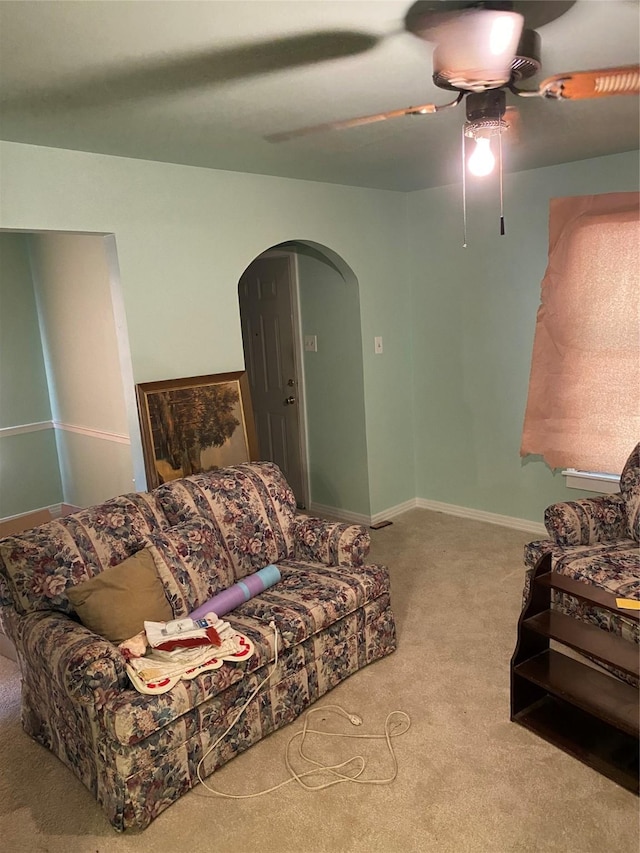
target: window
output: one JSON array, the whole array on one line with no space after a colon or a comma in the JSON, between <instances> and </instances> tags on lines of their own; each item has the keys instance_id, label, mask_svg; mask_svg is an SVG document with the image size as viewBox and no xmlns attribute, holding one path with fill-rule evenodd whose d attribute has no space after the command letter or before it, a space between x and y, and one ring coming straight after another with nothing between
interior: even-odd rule
<instances>
[{"instance_id":1,"label":"window","mask_svg":"<svg viewBox=\"0 0 640 853\"><path fill-rule=\"evenodd\" d=\"M549 261L542 285L534 341L530 380L520 455L540 454L552 468L571 468L586 471L619 473L640 437L640 234L638 193L614 193L605 195L551 199L549 226Z\"/></svg>"}]
</instances>

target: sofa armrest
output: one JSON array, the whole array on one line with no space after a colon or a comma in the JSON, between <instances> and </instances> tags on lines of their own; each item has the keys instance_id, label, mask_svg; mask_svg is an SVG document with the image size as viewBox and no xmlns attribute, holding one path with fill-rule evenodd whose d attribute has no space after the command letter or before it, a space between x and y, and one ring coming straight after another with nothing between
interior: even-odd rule
<instances>
[{"instance_id":1,"label":"sofa armrest","mask_svg":"<svg viewBox=\"0 0 640 853\"><path fill-rule=\"evenodd\" d=\"M44 680L51 679L66 695L83 704L92 704L99 709L111 695L131 686L125 668L125 660L116 646L73 620L68 615L55 611L40 611L26 614L19 621L16 646L23 665L41 674Z\"/></svg>"},{"instance_id":2,"label":"sofa armrest","mask_svg":"<svg viewBox=\"0 0 640 853\"><path fill-rule=\"evenodd\" d=\"M544 515L544 522L548 533L553 542L560 545L587 545L608 542L628 538L625 500L620 493L554 504L546 508Z\"/></svg>"},{"instance_id":3,"label":"sofa armrest","mask_svg":"<svg viewBox=\"0 0 640 853\"><path fill-rule=\"evenodd\" d=\"M291 556L293 559L329 565L362 566L370 548L370 537L368 531L361 525L327 521L327 520L303 515L299 515L293 520L290 530L293 552Z\"/></svg>"}]
</instances>

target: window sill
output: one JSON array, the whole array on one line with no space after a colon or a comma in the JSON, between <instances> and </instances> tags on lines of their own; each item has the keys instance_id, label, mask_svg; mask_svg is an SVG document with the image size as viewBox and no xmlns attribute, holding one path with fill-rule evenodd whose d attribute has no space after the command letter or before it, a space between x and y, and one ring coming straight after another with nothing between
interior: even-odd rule
<instances>
[{"instance_id":1,"label":"window sill","mask_svg":"<svg viewBox=\"0 0 640 853\"><path fill-rule=\"evenodd\" d=\"M613 494L620 491L620 480L619 475L603 473L596 473L576 470L571 468L561 471L566 480L565 485L570 488L596 492L603 494Z\"/></svg>"}]
</instances>

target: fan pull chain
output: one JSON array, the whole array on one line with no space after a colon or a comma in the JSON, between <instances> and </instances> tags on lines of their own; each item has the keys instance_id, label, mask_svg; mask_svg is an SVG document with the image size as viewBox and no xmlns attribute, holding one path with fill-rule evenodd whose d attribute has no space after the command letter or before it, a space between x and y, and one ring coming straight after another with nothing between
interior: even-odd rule
<instances>
[{"instance_id":1,"label":"fan pull chain","mask_svg":"<svg viewBox=\"0 0 640 853\"><path fill-rule=\"evenodd\" d=\"M503 189L503 161L502 138L502 124L500 123L498 128L499 148L499 183L500 205L500 235L505 236L504 208Z\"/></svg>"},{"instance_id":2,"label":"fan pull chain","mask_svg":"<svg viewBox=\"0 0 640 853\"><path fill-rule=\"evenodd\" d=\"M467 248L467 223L466 200L466 148L465 150L466 142L464 123L462 129L462 141L461 145L462 161L462 191L463 213L463 248Z\"/></svg>"}]
</instances>

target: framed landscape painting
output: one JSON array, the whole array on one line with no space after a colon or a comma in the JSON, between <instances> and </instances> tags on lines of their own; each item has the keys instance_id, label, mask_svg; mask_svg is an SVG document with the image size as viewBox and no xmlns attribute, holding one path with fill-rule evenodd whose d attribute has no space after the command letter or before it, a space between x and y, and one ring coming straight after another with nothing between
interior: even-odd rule
<instances>
[{"instance_id":1,"label":"framed landscape painting","mask_svg":"<svg viewBox=\"0 0 640 853\"><path fill-rule=\"evenodd\" d=\"M258 460L258 450L246 371L137 384L136 389L148 489L178 478L243 462Z\"/></svg>"}]
</instances>

